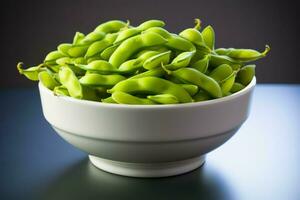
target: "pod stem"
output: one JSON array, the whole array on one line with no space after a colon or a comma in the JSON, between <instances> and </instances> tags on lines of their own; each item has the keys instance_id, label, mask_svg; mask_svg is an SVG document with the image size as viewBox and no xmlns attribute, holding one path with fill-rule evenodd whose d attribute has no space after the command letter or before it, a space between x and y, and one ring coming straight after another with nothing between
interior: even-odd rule
<instances>
[{"instance_id":1,"label":"pod stem","mask_svg":"<svg viewBox=\"0 0 300 200\"><path fill-rule=\"evenodd\" d=\"M17 68L20 74L23 74L23 68L22 68L24 64L23 62L19 62L17 65Z\"/></svg>"},{"instance_id":2,"label":"pod stem","mask_svg":"<svg viewBox=\"0 0 300 200\"><path fill-rule=\"evenodd\" d=\"M264 56L268 55L267 54L271 49L269 45L265 45L265 49L261 54Z\"/></svg>"},{"instance_id":3,"label":"pod stem","mask_svg":"<svg viewBox=\"0 0 300 200\"><path fill-rule=\"evenodd\" d=\"M201 28L201 20L199 18L195 18L194 20L195 26L193 27L197 30L200 30Z\"/></svg>"},{"instance_id":4,"label":"pod stem","mask_svg":"<svg viewBox=\"0 0 300 200\"><path fill-rule=\"evenodd\" d=\"M125 26L126 27L128 28L130 25L130 20L127 19L127 22Z\"/></svg>"},{"instance_id":5,"label":"pod stem","mask_svg":"<svg viewBox=\"0 0 300 200\"><path fill-rule=\"evenodd\" d=\"M161 62L161 66L165 72L169 75L173 74L172 73L172 71L166 68L166 66L162 63L164 62Z\"/></svg>"}]
</instances>

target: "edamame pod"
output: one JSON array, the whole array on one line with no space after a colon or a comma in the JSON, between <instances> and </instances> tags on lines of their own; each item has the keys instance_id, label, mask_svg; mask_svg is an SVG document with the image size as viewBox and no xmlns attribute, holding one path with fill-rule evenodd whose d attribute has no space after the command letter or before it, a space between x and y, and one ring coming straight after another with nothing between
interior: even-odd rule
<instances>
[{"instance_id":1,"label":"edamame pod","mask_svg":"<svg viewBox=\"0 0 300 200\"><path fill-rule=\"evenodd\" d=\"M183 67L187 67L189 64L191 60L191 59L195 53L195 51L191 51L193 52L184 52L175 57L173 61L170 64L166 65L165 66L166 69L171 70L175 70Z\"/></svg>"},{"instance_id":2,"label":"edamame pod","mask_svg":"<svg viewBox=\"0 0 300 200\"><path fill-rule=\"evenodd\" d=\"M103 60L95 60L86 65L81 64L77 64L77 63L74 65L82 69L87 71L100 72L115 72L119 70L113 66L108 62Z\"/></svg>"},{"instance_id":3,"label":"edamame pod","mask_svg":"<svg viewBox=\"0 0 300 200\"><path fill-rule=\"evenodd\" d=\"M157 95L148 95L147 98L148 99L154 102L161 104L175 104L179 103L178 99L173 95L169 94L159 94Z\"/></svg>"},{"instance_id":4,"label":"edamame pod","mask_svg":"<svg viewBox=\"0 0 300 200\"><path fill-rule=\"evenodd\" d=\"M144 66L142 65L150 58L154 56L159 54L161 52L157 51L152 51L146 50L142 52L141 52L137 58L126 61L123 63L121 65L118 69L119 71L126 72L134 72Z\"/></svg>"},{"instance_id":5,"label":"edamame pod","mask_svg":"<svg viewBox=\"0 0 300 200\"><path fill-rule=\"evenodd\" d=\"M120 32L117 37L115 41L114 40L114 44L119 44L125 40L133 36L137 35L142 31L137 28L128 28L130 29L126 29Z\"/></svg>"},{"instance_id":6,"label":"edamame pod","mask_svg":"<svg viewBox=\"0 0 300 200\"><path fill-rule=\"evenodd\" d=\"M68 90L63 86L56 86L53 90L54 95L61 96L70 96Z\"/></svg>"},{"instance_id":7,"label":"edamame pod","mask_svg":"<svg viewBox=\"0 0 300 200\"><path fill-rule=\"evenodd\" d=\"M175 96L179 101L179 102L184 103L192 102L192 99L188 92L187 92L180 86L176 84L166 80L160 78L154 77L144 77L142 78L128 79L120 82L113 87L112 89L108 90L109 93L113 93L117 91L119 91L131 94L137 94L141 93L152 94L170 94Z\"/></svg>"},{"instance_id":8,"label":"edamame pod","mask_svg":"<svg viewBox=\"0 0 300 200\"><path fill-rule=\"evenodd\" d=\"M51 90L53 90L55 87L60 85L47 71L43 71L38 74L39 82L40 80L42 84L46 87Z\"/></svg>"},{"instance_id":9,"label":"edamame pod","mask_svg":"<svg viewBox=\"0 0 300 200\"><path fill-rule=\"evenodd\" d=\"M71 57L75 57L73 58L80 57L84 56L87 51L89 47L88 45L74 45L69 49L68 50L68 55Z\"/></svg>"},{"instance_id":10,"label":"edamame pod","mask_svg":"<svg viewBox=\"0 0 300 200\"><path fill-rule=\"evenodd\" d=\"M161 66L161 63L166 64L170 61L170 59L171 51L167 51L162 53L161 53L153 56L149 58L143 63L143 67L148 70L153 69L157 67Z\"/></svg>"},{"instance_id":11,"label":"edamame pod","mask_svg":"<svg viewBox=\"0 0 300 200\"><path fill-rule=\"evenodd\" d=\"M89 46L85 55L86 58L94 56L97 54L100 54L103 50L112 45L116 38L117 38L117 34L107 34L104 38L103 40L97 41L93 43Z\"/></svg>"},{"instance_id":12,"label":"edamame pod","mask_svg":"<svg viewBox=\"0 0 300 200\"><path fill-rule=\"evenodd\" d=\"M58 51L53 51L49 53L48 53L45 58L44 61L46 63L53 62L51 61L56 62L54 61L60 58L65 57L66 55Z\"/></svg>"},{"instance_id":13,"label":"edamame pod","mask_svg":"<svg viewBox=\"0 0 300 200\"><path fill-rule=\"evenodd\" d=\"M195 102L197 102L209 100L211 99L210 95L205 91L203 90L199 90L199 92L192 97Z\"/></svg>"},{"instance_id":14,"label":"edamame pod","mask_svg":"<svg viewBox=\"0 0 300 200\"><path fill-rule=\"evenodd\" d=\"M105 37L105 33L101 32L92 32L87 35L79 42L77 43L83 45L90 44L96 41L103 39Z\"/></svg>"},{"instance_id":15,"label":"edamame pod","mask_svg":"<svg viewBox=\"0 0 300 200\"><path fill-rule=\"evenodd\" d=\"M114 52L111 56L109 60L109 61L113 66L118 67L132 55L138 50L142 48L147 47L158 45L160 45L166 43L166 40L158 34L150 32L148 33L143 33L143 34L132 37L124 41Z\"/></svg>"},{"instance_id":16,"label":"edamame pod","mask_svg":"<svg viewBox=\"0 0 300 200\"><path fill-rule=\"evenodd\" d=\"M108 47L102 51L100 55L102 59L106 60L108 61L110 57L117 48L118 48L119 44L115 44L113 45Z\"/></svg>"},{"instance_id":17,"label":"edamame pod","mask_svg":"<svg viewBox=\"0 0 300 200\"><path fill-rule=\"evenodd\" d=\"M222 81L232 74L233 71L231 67L227 64L223 64L219 66L212 71L209 75L209 76L218 82L221 82Z\"/></svg>"},{"instance_id":18,"label":"edamame pod","mask_svg":"<svg viewBox=\"0 0 300 200\"><path fill-rule=\"evenodd\" d=\"M23 69L23 64L24 63L20 62L17 64L17 68L19 72L19 73L25 75L28 79L33 81L37 81L39 80L38 75L40 72L46 70L42 68L43 64L36 66L25 69Z\"/></svg>"},{"instance_id":19,"label":"edamame pod","mask_svg":"<svg viewBox=\"0 0 300 200\"><path fill-rule=\"evenodd\" d=\"M161 68L154 68L156 69L152 69L142 73L140 73L129 78L129 79L133 79L145 77L161 77L165 75L166 74L165 70L164 70Z\"/></svg>"},{"instance_id":20,"label":"edamame pod","mask_svg":"<svg viewBox=\"0 0 300 200\"><path fill-rule=\"evenodd\" d=\"M203 58L197 61L192 64L191 63L191 68L194 68L203 73L206 73L208 68L209 62L209 60L210 56L208 55Z\"/></svg>"},{"instance_id":21,"label":"edamame pod","mask_svg":"<svg viewBox=\"0 0 300 200\"><path fill-rule=\"evenodd\" d=\"M113 95L111 96L114 101L120 104L124 104L141 105L149 105L156 104L153 101L145 98L140 98L124 92L117 91L111 94Z\"/></svg>"},{"instance_id":22,"label":"edamame pod","mask_svg":"<svg viewBox=\"0 0 300 200\"><path fill-rule=\"evenodd\" d=\"M72 46L73 45L68 43L65 43L58 45L57 50L61 53L67 55L68 55L68 51Z\"/></svg>"},{"instance_id":23,"label":"edamame pod","mask_svg":"<svg viewBox=\"0 0 300 200\"><path fill-rule=\"evenodd\" d=\"M74 45L78 45L79 43L85 36L84 34L80 32L76 32L73 39L73 43L72 44Z\"/></svg>"},{"instance_id":24,"label":"edamame pod","mask_svg":"<svg viewBox=\"0 0 300 200\"><path fill-rule=\"evenodd\" d=\"M79 81L82 85L93 86L102 86L109 87L109 88L115 85L119 82L126 79L125 77L117 74L110 75L92 74L87 74L85 75L79 79Z\"/></svg>"},{"instance_id":25,"label":"edamame pod","mask_svg":"<svg viewBox=\"0 0 300 200\"><path fill-rule=\"evenodd\" d=\"M117 102L114 100L113 99L111 96L109 97L108 97L104 99L101 100L101 102L106 103L112 103L116 104Z\"/></svg>"},{"instance_id":26,"label":"edamame pod","mask_svg":"<svg viewBox=\"0 0 300 200\"><path fill-rule=\"evenodd\" d=\"M160 35L167 40L167 43L165 43L166 46L170 48L179 50L184 51L193 51L196 49L194 45L192 43L185 39L175 34L170 33L166 30L160 27L154 27L150 28L143 32L146 33L151 32L156 33Z\"/></svg>"},{"instance_id":27,"label":"edamame pod","mask_svg":"<svg viewBox=\"0 0 300 200\"><path fill-rule=\"evenodd\" d=\"M127 23L119 20L112 20L101 24L96 27L94 31L97 32L111 33L118 32L120 29L125 27L126 25L127 27Z\"/></svg>"},{"instance_id":28,"label":"edamame pod","mask_svg":"<svg viewBox=\"0 0 300 200\"><path fill-rule=\"evenodd\" d=\"M239 71L237 75L237 81L242 84L244 85L248 85L252 80L255 74L255 67L257 66L253 65L247 65L243 67L242 67Z\"/></svg>"},{"instance_id":29,"label":"edamame pod","mask_svg":"<svg viewBox=\"0 0 300 200\"><path fill-rule=\"evenodd\" d=\"M246 87L242 84L241 83L235 82L232 87L230 91L230 92L235 93L245 88Z\"/></svg>"},{"instance_id":30,"label":"edamame pod","mask_svg":"<svg viewBox=\"0 0 300 200\"><path fill-rule=\"evenodd\" d=\"M220 55L225 55L235 60L242 62L247 62L254 61L260 58L265 57L270 50L270 49L269 45L266 45L265 49L263 52L259 52L255 50L249 49L236 49L232 48L224 49L226 48L217 49L216 52L217 53Z\"/></svg>"},{"instance_id":31,"label":"edamame pod","mask_svg":"<svg viewBox=\"0 0 300 200\"><path fill-rule=\"evenodd\" d=\"M212 78L202 73L195 69L191 68L180 68L180 69L173 71L166 71L170 74L183 81L187 83L190 83L196 85L206 91L213 97L218 98L222 97L222 92L220 87L218 83Z\"/></svg>"},{"instance_id":32,"label":"edamame pod","mask_svg":"<svg viewBox=\"0 0 300 200\"><path fill-rule=\"evenodd\" d=\"M204 42L206 45L207 46L212 50L214 50L215 42L215 33L212 27L210 25L208 26L202 31L202 35Z\"/></svg>"},{"instance_id":33,"label":"edamame pod","mask_svg":"<svg viewBox=\"0 0 300 200\"><path fill-rule=\"evenodd\" d=\"M165 22L164 22L161 20L150 20L146 21L139 25L137 28L142 31L146 30L152 27L163 27L165 26Z\"/></svg>"},{"instance_id":34,"label":"edamame pod","mask_svg":"<svg viewBox=\"0 0 300 200\"><path fill-rule=\"evenodd\" d=\"M189 84L178 84L185 89L191 96L195 95L198 91L198 86L197 85Z\"/></svg>"},{"instance_id":35,"label":"edamame pod","mask_svg":"<svg viewBox=\"0 0 300 200\"><path fill-rule=\"evenodd\" d=\"M211 54L210 57L209 66L213 67L213 68L223 64L227 64L234 68L234 69L238 68L242 65L241 62L240 62L229 57L225 55L221 55Z\"/></svg>"},{"instance_id":36,"label":"edamame pod","mask_svg":"<svg viewBox=\"0 0 300 200\"><path fill-rule=\"evenodd\" d=\"M66 67L62 67L59 71L59 79L61 83L68 91L71 97L82 99L83 97L83 90L79 81L74 73L70 68Z\"/></svg>"},{"instance_id":37,"label":"edamame pod","mask_svg":"<svg viewBox=\"0 0 300 200\"><path fill-rule=\"evenodd\" d=\"M137 27L133 28L126 29L120 32L114 44L118 44L127 39L133 36L137 35L143 31L152 27L162 27L166 24L163 21L159 20L147 20L149 21L144 22Z\"/></svg>"},{"instance_id":38,"label":"edamame pod","mask_svg":"<svg viewBox=\"0 0 300 200\"><path fill-rule=\"evenodd\" d=\"M234 72L231 72L233 73L229 75L226 79L222 80L222 82L220 84L223 96L226 96L230 91L235 81L236 74L235 70Z\"/></svg>"},{"instance_id":39,"label":"edamame pod","mask_svg":"<svg viewBox=\"0 0 300 200\"><path fill-rule=\"evenodd\" d=\"M196 24L195 28L189 28L182 31L179 35L180 36L186 39L196 45L197 48L201 49L201 51L205 51L206 53L210 53L211 51L209 47L207 47L205 43L202 35L200 31L199 32L200 26L200 20L197 19L195 20Z\"/></svg>"}]
</instances>

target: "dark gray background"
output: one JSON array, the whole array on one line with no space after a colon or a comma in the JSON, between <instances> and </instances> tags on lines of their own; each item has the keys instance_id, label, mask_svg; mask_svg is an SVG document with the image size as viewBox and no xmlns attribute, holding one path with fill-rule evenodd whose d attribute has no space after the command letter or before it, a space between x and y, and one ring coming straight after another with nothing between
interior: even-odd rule
<instances>
[{"instance_id":1,"label":"dark gray background","mask_svg":"<svg viewBox=\"0 0 300 200\"><path fill-rule=\"evenodd\" d=\"M22 61L29 65L39 64L47 53L55 48L59 43L71 41L75 32L80 31L86 33L90 31L99 23L112 19L129 19L133 25L152 18L165 20L167 24L166 28L172 31L177 32L185 28L193 26L193 18L200 17L204 25L211 24L216 32L216 47L254 48L262 51L265 44L270 44L272 49L268 57L257 62L257 76L259 82L279 83L300 83L300 72L298 64L299 40L299 22L297 18L297 13L298 6L294 3L287 1L268 1L256 0L250 1L234 0L230 1L200 0L194 1L188 0L174 1L158 1L154 0L150 1L137 0L129 1L120 0L92 1L84 0L70 1L21 1L11 0L0 7L1 23L1 70L0 87L29 86L35 84L18 75L16 68L16 62Z\"/></svg>"}]
</instances>

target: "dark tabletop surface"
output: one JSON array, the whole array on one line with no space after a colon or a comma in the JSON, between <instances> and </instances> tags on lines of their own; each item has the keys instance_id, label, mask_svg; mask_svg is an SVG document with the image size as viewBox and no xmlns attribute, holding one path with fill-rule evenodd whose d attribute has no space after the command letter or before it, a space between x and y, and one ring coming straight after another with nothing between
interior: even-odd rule
<instances>
[{"instance_id":1,"label":"dark tabletop surface","mask_svg":"<svg viewBox=\"0 0 300 200\"><path fill-rule=\"evenodd\" d=\"M211 199L230 200L234 199L239 200L293 200L300 199L300 85L258 85L255 90L252 109L249 118L234 137L218 149L208 154L206 162L203 167L186 174L169 178L143 179L124 177L107 173L97 169L88 162L87 154L76 149L58 136L45 120L42 114L39 96L37 88L25 89L0 89L0 104L1 108L0 123L0 200L19 199L49 199L53 200L68 199L102 199L106 200L115 199Z\"/></svg>"}]
</instances>

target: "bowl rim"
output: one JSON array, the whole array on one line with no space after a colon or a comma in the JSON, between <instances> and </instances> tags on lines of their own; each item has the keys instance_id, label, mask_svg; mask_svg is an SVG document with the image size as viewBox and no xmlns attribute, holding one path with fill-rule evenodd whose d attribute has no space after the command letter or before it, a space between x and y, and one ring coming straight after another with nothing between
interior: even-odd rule
<instances>
[{"instance_id":1,"label":"bowl rim","mask_svg":"<svg viewBox=\"0 0 300 200\"><path fill-rule=\"evenodd\" d=\"M64 101L69 101L74 103L88 105L98 107L107 107L118 108L139 109L157 109L172 108L193 107L204 106L209 105L216 104L232 100L249 92L256 84L256 77L254 76L250 83L244 88L241 90L235 93L228 96L223 97L216 99L209 100L197 102L193 102L176 104L168 104L146 105L140 105L124 104L120 104L106 103L87 100L72 98L74 97L64 96L60 96L54 95L53 91L47 88L40 82L39 82L38 86L40 90L40 92L44 92L55 97Z\"/></svg>"}]
</instances>

